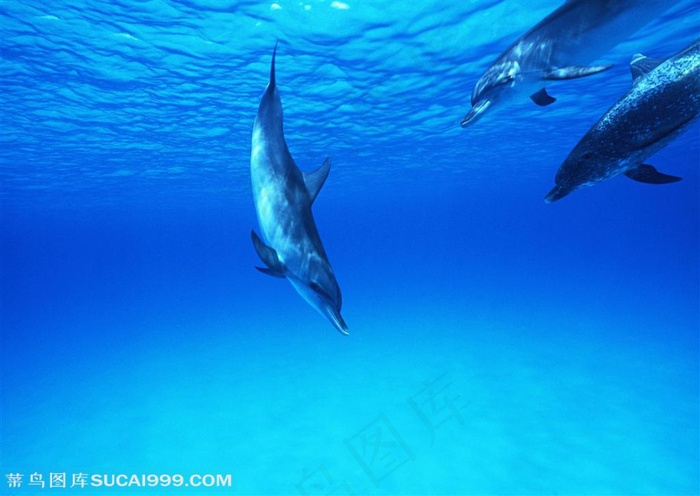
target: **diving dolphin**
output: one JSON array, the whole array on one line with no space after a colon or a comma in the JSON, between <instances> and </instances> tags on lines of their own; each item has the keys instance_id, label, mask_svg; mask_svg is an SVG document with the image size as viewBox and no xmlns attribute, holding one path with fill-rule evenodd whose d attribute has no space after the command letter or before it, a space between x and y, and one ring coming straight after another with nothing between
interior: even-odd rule
<instances>
[{"instance_id":1,"label":"diving dolphin","mask_svg":"<svg viewBox=\"0 0 700 496\"><path fill-rule=\"evenodd\" d=\"M544 199L549 203L558 200L577 189L594 184L622 173L634 180L645 183L660 184L679 181L681 178L660 173L654 167L643 163L647 158L656 153L685 131L700 113L700 39L664 62L645 57L640 54L634 55L630 65L633 81L633 88L615 103L582 138L566 159L556 174L556 185Z\"/></svg>"},{"instance_id":2,"label":"diving dolphin","mask_svg":"<svg viewBox=\"0 0 700 496\"><path fill-rule=\"evenodd\" d=\"M543 87L551 81L573 79L595 74L610 69L610 65L587 66L671 6L676 0L568 0L517 40L489 67L473 88L471 99L472 108L461 121L461 126L465 127L477 121L487 110L504 107L515 101L529 97L538 105L545 106L555 101Z\"/></svg>"},{"instance_id":3,"label":"diving dolphin","mask_svg":"<svg viewBox=\"0 0 700 496\"><path fill-rule=\"evenodd\" d=\"M277 45L275 45L270 70L270 80L260 102L252 134L251 169L252 188L258 221L264 241L252 230L251 236L256 252L267 267L257 269L268 275L288 279L297 292L314 308L327 318L344 335L350 334L340 312L342 303L341 292L318 233L311 209L312 204L324 183L330 170L330 159L326 158L321 167L312 172L302 172L296 165L288 149L283 133L283 114L280 96L276 86L275 69L275 60Z\"/></svg>"}]
</instances>

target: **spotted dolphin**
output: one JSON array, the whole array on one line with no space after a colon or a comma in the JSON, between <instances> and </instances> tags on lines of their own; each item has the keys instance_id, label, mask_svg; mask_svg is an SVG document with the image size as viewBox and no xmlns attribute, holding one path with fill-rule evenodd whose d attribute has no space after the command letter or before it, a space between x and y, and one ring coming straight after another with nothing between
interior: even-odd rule
<instances>
[{"instance_id":1,"label":"spotted dolphin","mask_svg":"<svg viewBox=\"0 0 700 496\"><path fill-rule=\"evenodd\" d=\"M471 98L472 108L461 121L461 126L465 127L475 122L487 112L529 97L539 106L547 106L556 100L545 91L545 86L551 81L572 79L596 74L609 69L610 65L588 65L671 6L676 0L568 0L518 39L496 59L474 86Z\"/></svg>"},{"instance_id":2,"label":"spotted dolphin","mask_svg":"<svg viewBox=\"0 0 700 496\"><path fill-rule=\"evenodd\" d=\"M665 61L654 60L637 53L633 58L630 65L634 86L612 106L582 138L566 159L556 174L556 185L544 199L549 203L556 201L577 189L592 185L620 174L640 182L655 184L678 182L681 178L660 173L653 166L643 163L646 159L656 153L685 131L700 114L700 38L683 50Z\"/></svg>"},{"instance_id":3,"label":"spotted dolphin","mask_svg":"<svg viewBox=\"0 0 700 496\"><path fill-rule=\"evenodd\" d=\"M326 158L321 167L312 172L302 172L296 165L288 149L283 132L283 114L281 100L276 84L275 70L276 44L272 57L269 82L262 97L253 128L251 159L251 177L254 201L262 239L253 230L251 234L255 250L267 267L256 267L259 271L272 276L288 279L297 292L314 308L327 318L343 334L349 334L348 328L340 313L342 303L341 292L321 241L312 213L311 207L330 171L330 159Z\"/></svg>"}]
</instances>

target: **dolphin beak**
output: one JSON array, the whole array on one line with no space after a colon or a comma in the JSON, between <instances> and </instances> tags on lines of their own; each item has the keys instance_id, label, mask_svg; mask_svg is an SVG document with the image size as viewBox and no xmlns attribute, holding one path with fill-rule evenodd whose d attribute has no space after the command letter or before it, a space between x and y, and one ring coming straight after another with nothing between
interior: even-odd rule
<instances>
[{"instance_id":1,"label":"dolphin beak","mask_svg":"<svg viewBox=\"0 0 700 496\"><path fill-rule=\"evenodd\" d=\"M349 335L348 327L341 315L339 310L335 308L335 306L327 302L323 307L323 313L331 322L341 334L345 335Z\"/></svg>"},{"instance_id":2,"label":"dolphin beak","mask_svg":"<svg viewBox=\"0 0 700 496\"><path fill-rule=\"evenodd\" d=\"M345 335L349 335L348 327L340 313L340 312L334 309L330 309L330 320L341 334Z\"/></svg>"},{"instance_id":3,"label":"dolphin beak","mask_svg":"<svg viewBox=\"0 0 700 496\"><path fill-rule=\"evenodd\" d=\"M557 185L546 195L545 199L545 203L550 204L568 195L571 191L564 189L561 185Z\"/></svg>"},{"instance_id":4,"label":"dolphin beak","mask_svg":"<svg viewBox=\"0 0 700 496\"><path fill-rule=\"evenodd\" d=\"M461 121L459 125L464 128L478 120L483 113L491 106L491 100L482 100L477 102Z\"/></svg>"}]
</instances>

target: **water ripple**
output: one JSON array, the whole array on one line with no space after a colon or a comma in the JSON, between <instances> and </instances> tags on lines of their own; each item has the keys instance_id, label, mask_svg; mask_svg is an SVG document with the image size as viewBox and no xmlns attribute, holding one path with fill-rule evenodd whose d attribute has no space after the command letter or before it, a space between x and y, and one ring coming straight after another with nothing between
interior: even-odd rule
<instances>
[{"instance_id":1,"label":"water ripple","mask_svg":"<svg viewBox=\"0 0 700 496\"><path fill-rule=\"evenodd\" d=\"M15 2L0 3L2 106L0 197L4 205L109 204L150 202L156 196L166 201L205 203L249 200L248 164L251 128L259 100L267 81L272 46L279 39L278 79L285 109L285 129L292 152L302 169L314 168L329 154L334 160L333 180L326 186L336 194L352 194L372 177L377 187L392 187L407 168L474 180L496 169L528 175L527 146L537 149L536 165L553 173L577 135L629 85L626 67L630 54L638 50L662 58L692 41L700 26L700 6L692 0L686 0L605 57L617 64L603 85L568 83L552 87L560 102L545 111L524 102L503 118L465 131L457 123L468 109L472 86L486 67L512 40L560 4L556 0L460 2L283 1L157 0L141 2ZM549 134L565 127L573 133ZM546 139L547 149L537 145Z\"/></svg>"}]
</instances>

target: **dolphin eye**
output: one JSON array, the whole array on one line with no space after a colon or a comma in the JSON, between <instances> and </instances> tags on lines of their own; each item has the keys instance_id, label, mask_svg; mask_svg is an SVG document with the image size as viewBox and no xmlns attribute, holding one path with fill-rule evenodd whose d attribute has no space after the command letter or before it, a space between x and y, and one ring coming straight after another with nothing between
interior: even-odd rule
<instances>
[{"instance_id":1,"label":"dolphin eye","mask_svg":"<svg viewBox=\"0 0 700 496\"><path fill-rule=\"evenodd\" d=\"M318 284L315 282L311 282L310 285L311 289L316 292L318 293L322 293L323 291L319 284Z\"/></svg>"},{"instance_id":2,"label":"dolphin eye","mask_svg":"<svg viewBox=\"0 0 700 496\"><path fill-rule=\"evenodd\" d=\"M515 79L515 75L511 73L509 73L505 75L498 81L498 84L507 84L513 82Z\"/></svg>"}]
</instances>

